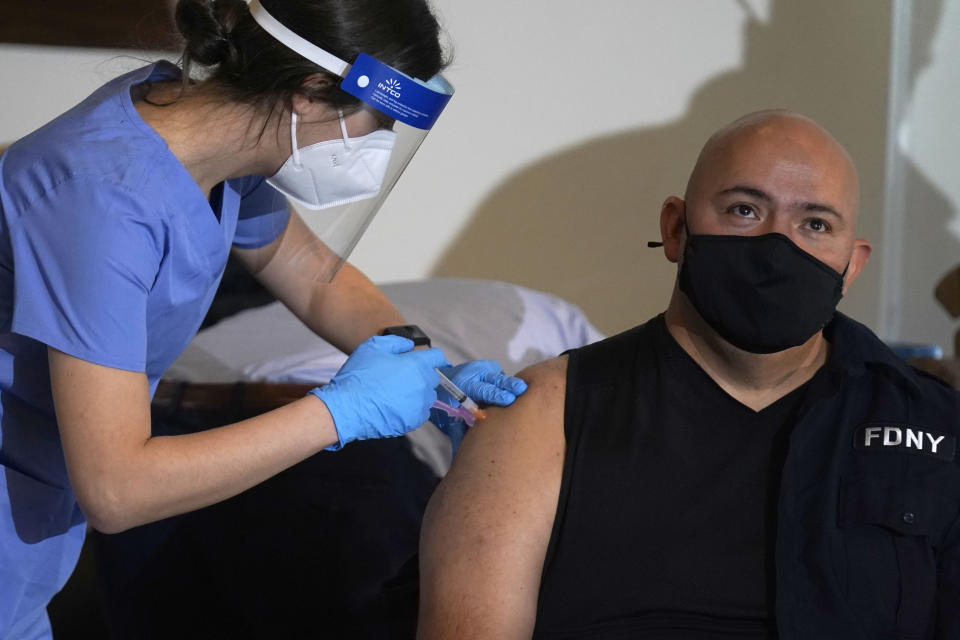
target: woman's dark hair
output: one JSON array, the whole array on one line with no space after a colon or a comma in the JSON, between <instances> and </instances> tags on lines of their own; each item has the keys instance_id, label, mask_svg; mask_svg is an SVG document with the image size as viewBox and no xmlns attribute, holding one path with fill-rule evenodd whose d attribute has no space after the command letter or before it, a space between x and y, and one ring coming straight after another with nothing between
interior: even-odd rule
<instances>
[{"instance_id":1,"label":"woman's dark hair","mask_svg":"<svg viewBox=\"0 0 960 640\"><path fill-rule=\"evenodd\" d=\"M287 104L295 92L347 110L358 105L358 100L338 88L339 78L291 50L263 30L252 17L245 0L179 0L175 14L176 24L186 42L182 63L185 82L189 81L195 66L206 67L205 79L232 100L266 108L271 112L280 104ZM427 80L446 66L438 23L425 0L262 0L263 7L290 30L348 63L362 51L412 77ZM306 77L319 74L330 81L303 86Z\"/></svg>"}]
</instances>

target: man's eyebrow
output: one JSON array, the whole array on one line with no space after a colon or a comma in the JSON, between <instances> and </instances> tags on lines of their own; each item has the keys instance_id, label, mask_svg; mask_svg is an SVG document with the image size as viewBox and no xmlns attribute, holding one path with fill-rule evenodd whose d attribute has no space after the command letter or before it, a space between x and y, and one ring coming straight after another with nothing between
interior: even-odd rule
<instances>
[{"instance_id":1,"label":"man's eyebrow","mask_svg":"<svg viewBox=\"0 0 960 640\"><path fill-rule=\"evenodd\" d=\"M724 195L732 193L742 193L748 195L770 202L772 199L770 195L758 188L744 185L736 185L719 192L719 195Z\"/></svg>"},{"instance_id":2,"label":"man's eyebrow","mask_svg":"<svg viewBox=\"0 0 960 640\"><path fill-rule=\"evenodd\" d=\"M806 211L830 214L837 218L842 220L843 216L835 209L831 206L819 203L813 203L809 202L802 204L802 208Z\"/></svg>"},{"instance_id":3,"label":"man's eyebrow","mask_svg":"<svg viewBox=\"0 0 960 640\"><path fill-rule=\"evenodd\" d=\"M719 192L719 195L725 195L733 193L740 193L754 197L768 202L772 202L773 198L761 189L755 187L744 185L735 185ZM804 202L798 206L805 211L830 214L835 217L842 220L843 216L833 207L826 204L814 202Z\"/></svg>"}]
</instances>

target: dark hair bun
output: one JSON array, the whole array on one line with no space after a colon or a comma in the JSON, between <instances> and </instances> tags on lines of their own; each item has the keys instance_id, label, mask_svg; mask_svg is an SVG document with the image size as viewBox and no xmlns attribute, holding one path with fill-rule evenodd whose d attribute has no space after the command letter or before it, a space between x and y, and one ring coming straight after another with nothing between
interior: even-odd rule
<instances>
[{"instance_id":1,"label":"dark hair bun","mask_svg":"<svg viewBox=\"0 0 960 640\"><path fill-rule=\"evenodd\" d=\"M179 0L175 13L176 25L186 42L186 53L192 61L207 66L216 65L234 58L237 53L230 40L230 33L238 18L240 11L247 11L245 0Z\"/></svg>"}]
</instances>

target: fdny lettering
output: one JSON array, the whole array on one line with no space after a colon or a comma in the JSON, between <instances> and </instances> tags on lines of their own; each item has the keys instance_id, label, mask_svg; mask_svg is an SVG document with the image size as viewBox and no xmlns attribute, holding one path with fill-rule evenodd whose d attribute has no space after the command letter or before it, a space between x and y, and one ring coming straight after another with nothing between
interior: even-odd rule
<instances>
[{"instance_id":1,"label":"fdny lettering","mask_svg":"<svg viewBox=\"0 0 960 640\"><path fill-rule=\"evenodd\" d=\"M916 427L884 424L865 424L856 429L854 447L861 450L890 451L928 455L943 460L950 461L954 460L956 449L956 436L938 433Z\"/></svg>"}]
</instances>

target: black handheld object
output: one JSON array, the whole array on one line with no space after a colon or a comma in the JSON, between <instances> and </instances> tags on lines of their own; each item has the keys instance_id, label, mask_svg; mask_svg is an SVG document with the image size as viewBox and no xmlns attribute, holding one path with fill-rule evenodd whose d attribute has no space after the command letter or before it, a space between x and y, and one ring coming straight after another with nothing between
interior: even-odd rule
<instances>
[{"instance_id":1,"label":"black handheld object","mask_svg":"<svg viewBox=\"0 0 960 640\"><path fill-rule=\"evenodd\" d=\"M385 328L381 331L381 335L395 335L407 338L413 341L415 347L422 346L431 347L431 340L419 326L415 325L399 325Z\"/></svg>"}]
</instances>

